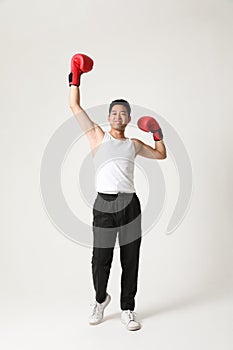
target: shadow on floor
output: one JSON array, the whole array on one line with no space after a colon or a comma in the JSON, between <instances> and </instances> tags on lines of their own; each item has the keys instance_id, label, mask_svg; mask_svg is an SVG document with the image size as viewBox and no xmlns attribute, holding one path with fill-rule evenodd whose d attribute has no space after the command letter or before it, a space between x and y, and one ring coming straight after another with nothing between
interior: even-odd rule
<instances>
[{"instance_id":1,"label":"shadow on floor","mask_svg":"<svg viewBox=\"0 0 233 350\"><path fill-rule=\"evenodd\" d=\"M104 317L104 321L106 321L114 319L120 319L121 315L121 314L120 312L116 312L116 313L107 314L105 313Z\"/></svg>"},{"instance_id":2,"label":"shadow on floor","mask_svg":"<svg viewBox=\"0 0 233 350\"><path fill-rule=\"evenodd\" d=\"M172 300L170 300L162 305L157 304L156 306L154 303L149 307L145 309L140 310L139 315L141 320L144 319L152 317L156 315L168 312L170 312L174 311L188 307L205 303L210 302L214 300L218 300L219 298L223 298L229 296L229 292L228 294L227 291L220 290L216 290L208 291L204 290L206 291L199 291L192 295L180 296L179 298L175 298Z\"/></svg>"}]
</instances>

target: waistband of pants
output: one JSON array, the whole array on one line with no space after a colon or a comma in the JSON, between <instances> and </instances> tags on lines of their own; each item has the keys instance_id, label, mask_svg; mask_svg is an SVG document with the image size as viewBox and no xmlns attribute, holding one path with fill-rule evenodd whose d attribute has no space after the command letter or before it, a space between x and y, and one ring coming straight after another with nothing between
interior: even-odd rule
<instances>
[{"instance_id":1,"label":"waistband of pants","mask_svg":"<svg viewBox=\"0 0 233 350\"><path fill-rule=\"evenodd\" d=\"M108 197L112 197L117 198L118 196L127 197L127 196L129 197L137 194L135 193L137 192L126 192L110 193L105 193L97 192L99 195Z\"/></svg>"}]
</instances>

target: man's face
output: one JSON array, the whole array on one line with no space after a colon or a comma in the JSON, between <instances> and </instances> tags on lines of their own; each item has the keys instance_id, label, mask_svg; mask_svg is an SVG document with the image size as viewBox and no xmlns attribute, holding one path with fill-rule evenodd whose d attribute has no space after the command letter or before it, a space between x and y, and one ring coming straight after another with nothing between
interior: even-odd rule
<instances>
[{"instance_id":1,"label":"man's face","mask_svg":"<svg viewBox=\"0 0 233 350\"><path fill-rule=\"evenodd\" d=\"M121 105L114 105L108 117L108 120L112 128L119 130L124 130L128 123L130 122L131 118L128 114L127 109L125 106Z\"/></svg>"}]
</instances>

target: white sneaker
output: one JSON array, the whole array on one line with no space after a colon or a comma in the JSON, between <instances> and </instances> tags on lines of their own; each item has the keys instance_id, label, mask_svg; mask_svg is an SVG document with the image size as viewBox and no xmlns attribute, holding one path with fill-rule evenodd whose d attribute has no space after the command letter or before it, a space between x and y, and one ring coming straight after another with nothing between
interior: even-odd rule
<instances>
[{"instance_id":1,"label":"white sneaker","mask_svg":"<svg viewBox=\"0 0 233 350\"><path fill-rule=\"evenodd\" d=\"M131 331L140 329L141 327L140 323L136 320L136 317L134 312L130 310L123 310L121 314L121 322L126 325L126 328Z\"/></svg>"},{"instance_id":2,"label":"white sneaker","mask_svg":"<svg viewBox=\"0 0 233 350\"><path fill-rule=\"evenodd\" d=\"M96 325L100 323L101 323L102 319L103 319L104 311L105 308L109 303L111 299L110 294L109 296L108 292L105 301L102 303L98 303L97 301L91 306L94 306L92 313L89 319L89 324L92 325Z\"/></svg>"}]
</instances>

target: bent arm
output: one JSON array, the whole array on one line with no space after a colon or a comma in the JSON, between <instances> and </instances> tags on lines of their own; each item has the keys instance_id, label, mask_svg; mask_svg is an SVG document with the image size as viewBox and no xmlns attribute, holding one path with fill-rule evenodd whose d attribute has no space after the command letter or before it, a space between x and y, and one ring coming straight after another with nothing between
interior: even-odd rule
<instances>
[{"instance_id":1,"label":"bent arm","mask_svg":"<svg viewBox=\"0 0 233 350\"><path fill-rule=\"evenodd\" d=\"M136 139L133 139L136 141L137 145L137 150L136 155L139 155L147 158L156 159L167 159L166 148L163 141L164 140L156 141L155 144L155 148L152 147L146 144L140 140Z\"/></svg>"}]
</instances>

